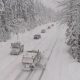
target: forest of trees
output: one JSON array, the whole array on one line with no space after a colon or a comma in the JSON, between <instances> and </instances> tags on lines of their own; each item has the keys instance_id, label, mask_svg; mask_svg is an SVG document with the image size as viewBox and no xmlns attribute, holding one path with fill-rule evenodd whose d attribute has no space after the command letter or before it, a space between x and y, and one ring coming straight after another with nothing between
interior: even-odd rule
<instances>
[{"instance_id":1,"label":"forest of trees","mask_svg":"<svg viewBox=\"0 0 80 80\"><path fill-rule=\"evenodd\" d=\"M38 25L44 24L50 21L53 21L54 19L54 15L53 17L54 11L50 9L45 7L42 3L37 1L38 0L0 0L0 41L5 41L10 38L10 35L13 31L13 33L17 33L17 35L19 31L20 32L25 31L23 30L30 28L28 29L32 29L34 28Z\"/></svg>"},{"instance_id":2,"label":"forest of trees","mask_svg":"<svg viewBox=\"0 0 80 80\"><path fill-rule=\"evenodd\" d=\"M79 62L80 62L80 0L65 0L61 3L59 4L64 7L62 10L62 15L63 13L62 17L63 15L62 20L63 24L65 22L66 23L68 27L66 31L66 42L69 47L69 52L72 57Z\"/></svg>"}]
</instances>

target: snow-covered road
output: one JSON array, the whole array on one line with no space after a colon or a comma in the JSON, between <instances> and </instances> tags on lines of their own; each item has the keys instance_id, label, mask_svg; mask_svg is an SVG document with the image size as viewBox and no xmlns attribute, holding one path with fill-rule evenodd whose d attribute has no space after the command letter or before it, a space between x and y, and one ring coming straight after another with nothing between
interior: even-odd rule
<instances>
[{"instance_id":1,"label":"snow-covered road","mask_svg":"<svg viewBox=\"0 0 80 80\"><path fill-rule=\"evenodd\" d=\"M48 24L40 27L38 27L32 31L31 32L27 32L27 33L21 36L20 37L21 42L25 45L25 51L32 49L41 49L39 50L43 53L48 47L49 49L50 44L53 42L54 43L56 39L57 29L58 28L55 28L57 25L53 27L50 27L52 28L48 30L48 28L47 30L48 25L50 26L52 24ZM0 66L0 80L15 80L18 75L20 74L21 70L21 63L22 55L16 56L12 56L8 53L10 53L10 48L9 50L10 46L10 42L12 41L8 41L7 43L4 43L4 46L2 43L3 50L5 49L8 48L6 52L3 51L2 55L1 53L0 56L1 54L0 63L1 63ZM39 40L34 40L33 37L34 34L37 34L38 33L43 37ZM43 29L46 29L46 33L44 34L41 34L41 33L42 28ZM6 47L6 48L4 47L5 45ZM25 75L27 75L26 73ZM22 78L24 78L23 76Z\"/></svg>"},{"instance_id":2,"label":"snow-covered road","mask_svg":"<svg viewBox=\"0 0 80 80\"><path fill-rule=\"evenodd\" d=\"M42 53L43 57L45 57L46 60L51 53L51 49L52 50L54 46L55 48L58 38L58 34L59 36L58 32L58 28L54 28L59 26L56 25L55 27L51 29L49 33L47 33L47 37L42 41L41 42L39 45L37 45L35 49L39 49ZM28 80L39 80L40 77L42 73L42 69L40 69L36 71L33 73L34 74L30 76ZM23 80L21 79L26 80L27 80L28 74L26 73L27 74L23 73L23 75L21 72L22 76L20 76L18 75L16 80ZM45 64L45 60L42 60L41 63L43 66ZM25 77L25 75L26 75L26 76Z\"/></svg>"},{"instance_id":3,"label":"snow-covered road","mask_svg":"<svg viewBox=\"0 0 80 80\"><path fill-rule=\"evenodd\" d=\"M74 61L67 52L67 45L65 43L65 35L66 25L64 25L60 26L58 23L54 23L54 27L51 27L51 29L47 29L51 24L52 23L48 24L38 27L33 30L29 32L27 32L24 34L20 34L20 41L24 44L25 48L24 51L35 49L38 50L38 49L42 52L43 58L41 61L41 64L44 65L46 60L48 59L49 60L47 64L46 68L43 75L42 75L41 79L40 78L42 70L42 69L37 70L37 71L35 70L30 77L29 80L75 80L80 80L80 75L79 77L80 71L80 64ZM0 48L0 53L1 51L0 56L0 80L27 80L27 77L29 74L30 73L22 70L22 66L21 62L23 54L22 54L18 56L16 56L10 55L10 43L15 41L16 39L14 38L16 37L12 38L13 39L9 41L3 44L4 43L1 43ZM37 40L34 40L33 38L34 34L39 34L41 35L41 39ZM46 30L46 33L41 33L41 30L44 29ZM47 58L50 56L50 59ZM50 55L51 53L51 57Z\"/></svg>"}]
</instances>

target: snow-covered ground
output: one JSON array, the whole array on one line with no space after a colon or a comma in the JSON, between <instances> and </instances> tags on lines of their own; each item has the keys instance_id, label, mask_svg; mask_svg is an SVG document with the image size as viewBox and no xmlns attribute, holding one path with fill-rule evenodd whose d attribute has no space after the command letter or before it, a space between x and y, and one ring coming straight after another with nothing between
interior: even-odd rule
<instances>
[{"instance_id":1,"label":"snow-covered ground","mask_svg":"<svg viewBox=\"0 0 80 80\"><path fill-rule=\"evenodd\" d=\"M51 29L46 29L53 23L51 23L44 25L38 27L31 31L27 31L27 32L23 34L21 32L19 35L19 39L22 43L23 45L24 43L24 51L35 49L37 50L38 49L41 51L43 56L47 59L49 55L51 52L52 47L54 46L53 51L52 49L52 54L48 62L44 73L41 79L42 80L80 80L80 75L79 77L80 71L80 64L74 61L67 52L67 45L65 43L65 35L66 25L58 25L60 24L56 22L55 24L54 22L54 27L51 27ZM10 47L11 42L17 41L16 40L16 36L13 36L13 38L7 42L3 43L0 43L0 80L26 80L27 77L29 72L23 72L22 69L21 61L23 54L22 54L18 56L16 56L10 55L11 48ZM41 70L39 70L35 72L33 77L31 77L31 80L39 80L39 77L41 73ZM41 35L41 39L37 40L34 40L33 37L35 34L39 34ZM41 33L41 30L44 29L46 30L46 33Z\"/></svg>"},{"instance_id":2,"label":"snow-covered ground","mask_svg":"<svg viewBox=\"0 0 80 80\"><path fill-rule=\"evenodd\" d=\"M65 43L65 33L66 27L64 24L63 26L59 26L61 27L60 29L60 33L59 37L58 35L59 39L55 48L54 49L53 53L49 61L46 69L44 74L42 78L42 80L80 80L80 63L75 62L70 56L67 52L67 45Z\"/></svg>"}]
</instances>

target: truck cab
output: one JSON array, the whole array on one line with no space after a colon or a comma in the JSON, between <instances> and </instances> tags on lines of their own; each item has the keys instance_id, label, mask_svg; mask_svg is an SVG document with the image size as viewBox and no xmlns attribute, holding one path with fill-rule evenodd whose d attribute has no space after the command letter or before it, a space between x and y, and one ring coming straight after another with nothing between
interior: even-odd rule
<instances>
[{"instance_id":1,"label":"truck cab","mask_svg":"<svg viewBox=\"0 0 80 80\"><path fill-rule=\"evenodd\" d=\"M22 58L23 70L27 70L28 71L32 70L37 67L37 63L38 65L41 59L40 52L35 50L30 50L32 51L27 51L23 56Z\"/></svg>"}]
</instances>

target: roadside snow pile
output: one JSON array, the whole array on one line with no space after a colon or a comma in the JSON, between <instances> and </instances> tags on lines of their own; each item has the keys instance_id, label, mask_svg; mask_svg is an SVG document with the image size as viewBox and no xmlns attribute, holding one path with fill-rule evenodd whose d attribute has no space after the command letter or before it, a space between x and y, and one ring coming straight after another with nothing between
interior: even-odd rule
<instances>
[{"instance_id":1,"label":"roadside snow pile","mask_svg":"<svg viewBox=\"0 0 80 80\"><path fill-rule=\"evenodd\" d=\"M1 62L0 67L0 73L1 77L0 75L0 80L13 80L11 79L15 80L14 79L20 72L21 68L20 63L21 63L22 55L16 56L12 56L10 55L10 51L11 47L10 49L11 43L18 41L17 40L17 36L13 35L12 34L12 39L7 41L7 42L0 43L0 64ZM51 26L51 24L45 24L47 25L43 25L38 27L31 31L29 31L23 34L19 34L19 39L21 42L22 44L23 42L25 49L24 47L25 50L23 51L26 51L30 49L30 50L38 48L36 49L42 49L43 52L43 47L45 51L47 47L48 46L53 35L55 36L53 37L57 37L55 35L57 34L51 34L54 32L54 33L58 31L55 30L55 32L54 29L56 27L52 27L50 30L46 28L49 26ZM41 39L37 40L35 40L33 39L34 35L34 34L38 34L38 33L42 36ZM46 29L47 32L44 34L41 33L41 31L43 28ZM53 39L52 41L54 42ZM45 45L47 46L42 46Z\"/></svg>"}]
</instances>

